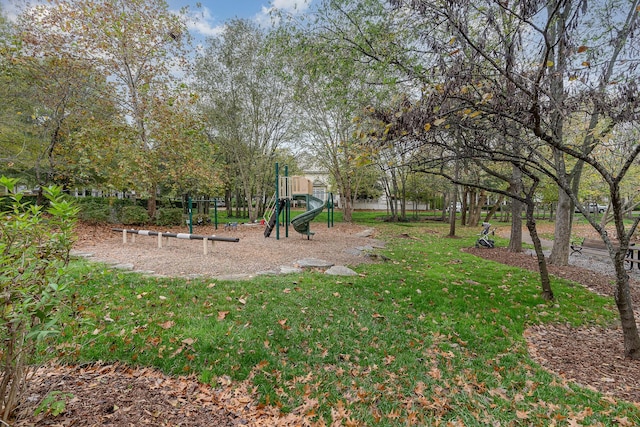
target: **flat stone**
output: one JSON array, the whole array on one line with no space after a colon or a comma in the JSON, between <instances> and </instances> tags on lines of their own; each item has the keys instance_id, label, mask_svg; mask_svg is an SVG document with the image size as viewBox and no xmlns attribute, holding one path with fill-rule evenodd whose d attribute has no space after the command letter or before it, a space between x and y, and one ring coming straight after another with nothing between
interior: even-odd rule
<instances>
[{"instance_id":1,"label":"flat stone","mask_svg":"<svg viewBox=\"0 0 640 427\"><path fill-rule=\"evenodd\" d=\"M335 264L328 261L314 258L306 258L297 261L296 263L299 267L304 268L329 268Z\"/></svg>"},{"instance_id":2,"label":"flat stone","mask_svg":"<svg viewBox=\"0 0 640 427\"><path fill-rule=\"evenodd\" d=\"M326 273L324 274L339 276L356 276L357 274L356 272L347 267L343 266L333 266L324 272Z\"/></svg>"},{"instance_id":3,"label":"flat stone","mask_svg":"<svg viewBox=\"0 0 640 427\"><path fill-rule=\"evenodd\" d=\"M303 271L301 268L289 266L280 266L280 273L283 274L291 274L302 273Z\"/></svg>"},{"instance_id":4,"label":"flat stone","mask_svg":"<svg viewBox=\"0 0 640 427\"><path fill-rule=\"evenodd\" d=\"M344 252L350 255L358 256L362 255L362 250L361 250L357 248L348 248L350 249L346 249Z\"/></svg>"},{"instance_id":5,"label":"flat stone","mask_svg":"<svg viewBox=\"0 0 640 427\"><path fill-rule=\"evenodd\" d=\"M268 270L264 271L260 271L255 274L257 275L278 275L279 273L278 271L272 270Z\"/></svg>"},{"instance_id":6,"label":"flat stone","mask_svg":"<svg viewBox=\"0 0 640 427\"><path fill-rule=\"evenodd\" d=\"M115 268L121 270L133 270L134 268L134 264L128 263L119 263L121 264L116 264L112 266Z\"/></svg>"},{"instance_id":7,"label":"flat stone","mask_svg":"<svg viewBox=\"0 0 640 427\"><path fill-rule=\"evenodd\" d=\"M373 235L374 231L373 229L366 229L356 234L357 237L369 237Z\"/></svg>"}]
</instances>

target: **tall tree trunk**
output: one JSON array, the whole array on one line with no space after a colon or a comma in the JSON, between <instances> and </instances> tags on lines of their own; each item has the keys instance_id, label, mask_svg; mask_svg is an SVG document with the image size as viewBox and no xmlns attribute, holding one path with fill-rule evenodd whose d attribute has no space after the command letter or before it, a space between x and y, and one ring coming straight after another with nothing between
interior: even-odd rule
<instances>
[{"instance_id":1,"label":"tall tree trunk","mask_svg":"<svg viewBox=\"0 0 640 427\"><path fill-rule=\"evenodd\" d=\"M549 274L541 242L537 232L534 216L534 205L533 200L529 199L526 210L526 216L527 220L526 222L535 250L539 268L542 291L541 296L546 300L553 300L554 296L551 287ZM514 213L514 219L515 217L515 211Z\"/></svg>"},{"instance_id":2,"label":"tall tree trunk","mask_svg":"<svg viewBox=\"0 0 640 427\"><path fill-rule=\"evenodd\" d=\"M456 230L456 208L458 189L458 184L453 184L451 192L451 199L449 205L449 237L454 237ZM454 174L455 182L459 181L459 164L457 160L455 163Z\"/></svg>"},{"instance_id":3,"label":"tall tree trunk","mask_svg":"<svg viewBox=\"0 0 640 427\"><path fill-rule=\"evenodd\" d=\"M624 267L624 258L627 250L619 249L614 257L614 261L616 273L616 281L614 295L615 302L619 313L623 334L625 357L635 360L640 360L640 337L633 309L633 302L631 298L629 284L629 276Z\"/></svg>"},{"instance_id":4,"label":"tall tree trunk","mask_svg":"<svg viewBox=\"0 0 640 427\"><path fill-rule=\"evenodd\" d=\"M354 208L353 205L353 199L350 186L346 186L343 191L341 198L343 201L343 205L342 209L343 213L343 222L352 222L352 216Z\"/></svg>"},{"instance_id":5,"label":"tall tree trunk","mask_svg":"<svg viewBox=\"0 0 640 427\"><path fill-rule=\"evenodd\" d=\"M464 187L462 193L461 210L460 208L461 218L461 225L464 226L468 225L467 210L468 212L468 205L467 201L469 200L469 189L468 187ZM457 204L457 200L456 198L456 202Z\"/></svg>"},{"instance_id":6,"label":"tall tree trunk","mask_svg":"<svg viewBox=\"0 0 640 427\"><path fill-rule=\"evenodd\" d=\"M568 265L570 243L571 239L572 207L573 206L570 198L561 188L559 191L558 203L556 213L554 236L554 242L550 256L549 261L552 265L564 266Z\"/></svg>"},{"instance_id":7,"label":"tall tree trunk","mask_svg":"<svg viewBox=\"0 0 640 427\"><path fill-rule=\"evenodd\" d=\"M496 203L492 206L490 210L485 217L485 222L490 222L493 217L502 204L502 203L504 199L504 195L500 194L498 199Z\"/></svg>"},{"instance_id":8,"label":"tall tree trunk","mask_svg":"<svg viewBox=\"0 0 640 427\"><path fill-rule=\"evenodd\" d=\"M469 220L468 222L469 226L476 227L480 224L480 218L482 214L482 207L486 204L487 198L486 191L482 190L479 194L478 201L477 203L472 203L471 208L470 206Z\"/></svg>"},{"instance_id":9,"label":"tall tree trunk","mask_svg":"<svg viewBox=\"0 0 640 427\"><path fill-rule=\"evenodd\" d=\"M509 242L508 251L517 253L522 252L522 216L523 204L518 198L512 198L511 208L512 216L510 240ZM513 165L512 172L511 190L514 194L519 195L523 194L522 171L517 167ZM531 218L533 221L533 207L531 207ZM527 205L527 219L529 216L529 208Z\"/></svg>"}]
</instances>

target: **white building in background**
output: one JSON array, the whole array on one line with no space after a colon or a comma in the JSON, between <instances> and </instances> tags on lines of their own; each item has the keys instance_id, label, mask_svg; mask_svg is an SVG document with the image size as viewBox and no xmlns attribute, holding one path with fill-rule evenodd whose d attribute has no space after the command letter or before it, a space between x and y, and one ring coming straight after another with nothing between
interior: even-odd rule
<instances>
[{"instance_id":1,"label":"white building in background","mask_svg":"<svg viewBox=\"0 0 640 427\"><path fill-rule=\"evenodd\" d=\"M330 183L330 173L319 170L305 170L303 176L312 182L313 186L313 196L322 200L327 200L331 192L333 194L334 207L341 208L340 197ZM389 209L388 199L385 193L377 199L358 199L354 204L354 209L359 210L378 210L385 211ZM415 209L422 210L428 209L428 206L423 203L417 204L411 201L407 201L407 209L411 210Z\"/></svg>"},{"instance_id":2,"label":"white building in background","mask_svg":"<svg viewBox=\"0 0 640 427\"><path fill-rule=\"evenodd\" d=\"M326 201L329 196L329 193L333 192L332 188L329 181L330 176L328 172L321 171L317 170L309 170L304 172L304 177L312 182L313 188L313 196L319 199ZM338 204L337 203L337 196L334 192L334 203Z\"/></svg>"}]
</instances>

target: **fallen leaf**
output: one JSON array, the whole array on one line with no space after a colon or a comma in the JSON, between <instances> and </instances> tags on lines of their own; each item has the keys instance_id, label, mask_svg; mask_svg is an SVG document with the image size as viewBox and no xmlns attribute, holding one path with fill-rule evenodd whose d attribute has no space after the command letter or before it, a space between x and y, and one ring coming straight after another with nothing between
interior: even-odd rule
<instances>
[{"instance_id":1,"label":"fallen leaf","mask_svg":"<svg viewBox=\"0 0 640 427\"><path fill-rule=\"evenodd\" d=\"M192 345L197 341L191 338L187 338L183 340L182 339L182 343L186 345Z\"/></svg>"},{"instance_id":2,"label":"fallen leaf","mask_svg":"<svg viewBox=\"0 0 640 427\"><path fill-rule=\"evenodd\" d=\"M285 319L279 320L278 321L278 322L282 328L286 330L290 329L290 326L286 325L286 323L288 319L286 317Z\"/></svg>"},{"instance_id":3,"label":"fallen leaf","mask_svg":"<svg viewBox=\"0 0 640 427\"><path fill-rule=\"evenodd\" d=\"M175 322L170 320L163 323L157 324L164 329L169 329L175 325Z\"/></svg>"},{"instance_id":4,"label":"fallen leaf","mask_svg":"<svg viewBox=\"0 0 640 427\"><path fill-rule=\"evenodd\" d=\"M218 313L217 320L220 320L218 321L224 320L227 314L229 314L229 311L219 311Z\"/></svg>"},{"instance_id":5,"label":"fallen leaf","mask_svg":"<svg viewBox=\"0 0 640 427\"><path fill-rule=\"evenodd\" d=\"M218 377L218 382L220 385L227 386L231 385L232 382L230 377L226 375L222 375L224 376Z\"/></svg>"},{"instance_id":6,"label":"fallen leaf","mask_svg":"<svg viewBox=\"0 0 640 427\"><path fill-rule=\"evenodd\" d=\"M615 421L621 426L625 427L629 427L634 425L634 422L630 421L629 420L627 417L615 417L614 420Z\"/></svg>"}]
</instances>

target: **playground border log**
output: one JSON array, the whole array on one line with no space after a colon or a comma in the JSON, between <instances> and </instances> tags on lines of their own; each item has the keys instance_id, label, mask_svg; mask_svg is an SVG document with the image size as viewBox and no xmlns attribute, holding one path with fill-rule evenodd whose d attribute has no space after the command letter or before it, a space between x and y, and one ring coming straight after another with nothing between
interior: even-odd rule
<instances>
[{"instance_id":1,"label":"playground border log","mask_svg":"<svg viewBox=\"0 0 640 427\"><path fill-rule=\"evenodd\" d=\"M213 235L201 235L186 233L176 233L162 232L147 230L124 229L116 228L112 228L112 231L122 232L123 244L127 244L127 234L131 234L133 243L135 240L135 235L158 236L158 248L162 248L162 238L175 238L189 240L203 240L203 251L204 255L208 255L208 246L207 244L210 240L212 243L216 241L229 242L239 242L239 238L235 237L221 237Z\"/></svg>"}]
</instances>

